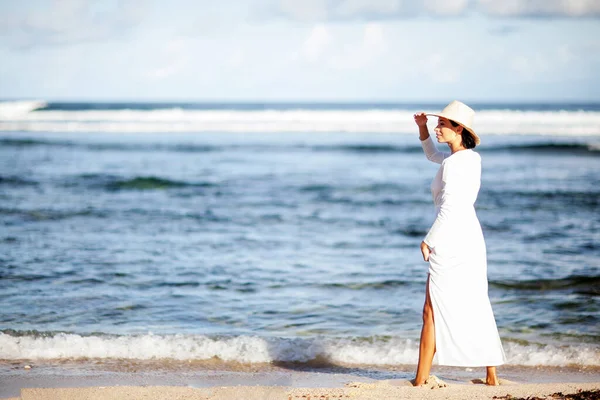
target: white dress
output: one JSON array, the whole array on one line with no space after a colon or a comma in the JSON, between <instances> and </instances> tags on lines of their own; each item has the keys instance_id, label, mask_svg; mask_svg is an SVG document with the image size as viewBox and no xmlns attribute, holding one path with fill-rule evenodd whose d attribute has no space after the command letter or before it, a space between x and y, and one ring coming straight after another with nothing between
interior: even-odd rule
<instances>
[{"instance_id":1,"label":"white dress","mask_svg":"<svg viewBox=\"0 0 600 400\"><path fill-rule=\"evenodd\" d=\"M431 185L432 194L436 210L436 219L424 240L431 250L429 262L429 294L433 309L437 358L440 365L473 367L502 365L506 360L488 295L486 246L481 228L474 206L480 186L481 170L481 157L472 150L462 150L453 154L438 152L432 140L428 138L420 143L428 159L441 165Z\"/></svg>"}]
</instances>

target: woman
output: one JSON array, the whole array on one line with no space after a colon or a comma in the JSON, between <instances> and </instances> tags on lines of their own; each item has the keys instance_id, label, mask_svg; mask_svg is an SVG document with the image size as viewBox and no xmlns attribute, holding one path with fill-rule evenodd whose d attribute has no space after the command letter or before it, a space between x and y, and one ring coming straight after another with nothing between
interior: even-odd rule
<instances>
[{"instance_id":1,"label":"woman","mask_svg":"<svg viewBox=\"0 0 600 400\"><path fill-rule=\"evenodd\" d=\"M481 141L472 128L474 111L461 102L453 101L439 114L415 113L414 118L419 130L421 143L427 159L441 165L431 185L432 193L437 212L436 219L420 246L424 260L429 262L429 274L426 289L426 298L423 313L423 324L420 341L419 361L414 386L423 385L429 377L433 356L437 352L439 365L471 367L487 367L486 385L499 385L495 367L506 361L488 295L486 248L480 225L474 209L474 204L480 187L481 161L480 155L472 150ZM439 152L430 137L427 125L427 115L438 116L438 122L435 132L438 143L447 143L450 153Z\"/></svg>"}]
</instances>

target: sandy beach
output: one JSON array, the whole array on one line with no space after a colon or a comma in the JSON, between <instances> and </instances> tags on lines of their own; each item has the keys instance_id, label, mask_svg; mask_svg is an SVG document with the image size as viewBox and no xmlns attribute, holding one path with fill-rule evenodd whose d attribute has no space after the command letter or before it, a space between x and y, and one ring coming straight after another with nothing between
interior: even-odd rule
<instances>
[{"instance_id":1,"label":"sandy beach","mask_svg":"<svg viewBox=\"0 0 600 400\"><path fill-rule=\"evenodd\" d=\"M566 367L546 368L505 366L500 371L502 386L490 387L474 382L479 375L484 376L484 371L436 366L433 373L447 386L433 389L429 387L412 387L409 380L414 376L414 365L380 366L325 365L312 366L293 364L255 364L225 363L214 360L207 362L139 362L120 360L89 362L81 361L34 363L28 369L23 362L5 363L0 366L0 399L60 400L165 399L259 400L274 399L293 400L378 399L494 399L548 398L557 399L566 397L547 397L557 393L565 395L585 391L600 390L600 371L596 368ZM600 398L600 391L591 396L575 398L581 400Z\"/></svg>"},{"instance_id":2,"label":"sandy beach","mask_svg":"<svg viewBox=\"0 0 600 400\"><path fill-rule=\"evenodd\" d=\"M407 386L409 381L384 381L372 384L349 384L342 388L293 388L273 386L243 386L200 388L178 387L131 387L127 386L117 387L61 388L23 389L20 397L13 399L30 400L72 400L151 399L228 400L240 399L247 400L287 399L292 400L325 399L329 400L340 399L372 400L397 399L507 399L532 397L546 399L568 398L557 394L567 395L585 391L596 391L600 390L600 383L514 384L496 387L487 387L483 385L455 385L434 390L426 387L415 388ZM584 398L600 398L600 392L596 392Z\"/></svg>"}]
</instances>

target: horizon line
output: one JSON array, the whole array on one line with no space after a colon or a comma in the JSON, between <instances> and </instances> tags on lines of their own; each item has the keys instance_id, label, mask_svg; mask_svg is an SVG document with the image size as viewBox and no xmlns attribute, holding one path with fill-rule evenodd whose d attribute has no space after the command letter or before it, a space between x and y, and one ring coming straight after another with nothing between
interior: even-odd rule
<instances>
[{"instance_id":1,"label":"horizon line","mask_svg":"<svg viewBox=\"0 0 600 400\"><path fill-rule=\"evenodd\" d=\"M49 103L131 103L150 104L154 103L193 104L293 104L321 104L325 105L334 104L365 105L369 104L410 105L435 105L446 104L449 100L422 99L416 100L396 99L314 99L310 100L304 99L171 99L114 98L54 98L32 97L24 97L20 98L0 98L0 102L12 102L21 101L30 102L39 101ZM515 100L505 99L489 100L461 99L466 103L484 105L513 105L517 104L528 105L559 105L600 104L600 99L565 99L541 100L529 99Z\"/></svg>"}]
</instances>

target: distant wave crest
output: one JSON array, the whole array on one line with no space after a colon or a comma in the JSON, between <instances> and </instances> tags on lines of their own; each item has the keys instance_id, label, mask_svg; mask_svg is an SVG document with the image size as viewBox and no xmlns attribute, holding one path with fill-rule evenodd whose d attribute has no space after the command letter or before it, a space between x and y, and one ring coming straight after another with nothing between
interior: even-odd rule
<instances>
[{"instance_id":1,"label":"distant wave crest","mask_svg":"<svg viewBox=\"0 0 600 400\"><path fill-rule=\"evenodd\" d=\"M8 120L26 115L32 111L44 108L48 105L45 101L37 100L31 101L10 101L0 102L0 121L7 119Z\"/></svg>"},{"instance_id":2,"label":"distant wave crest","mask_svg":"<svg viewBox=\"0 0 600 400\"><path fill-rule=\"evenodd\" d=\"M346 132L353 133L406 133L415 132L413 117L414 110L400 109L353 109L349 108L331 109L210 109L164 108L134 109L122 108L100 109L71 109L46 107L46 102L33 101L29 102L0 102L0 132L75 132L130 133L200 132L279 133L293 132L302 133ZM475 125L477 131L483 134L522 134L584 136L600 136L600 111L573 110L569 111L501 110L485 109L477 113ZM389 151L394 149L381 148L366 150Z\"/></svg>"}]
</instances>

